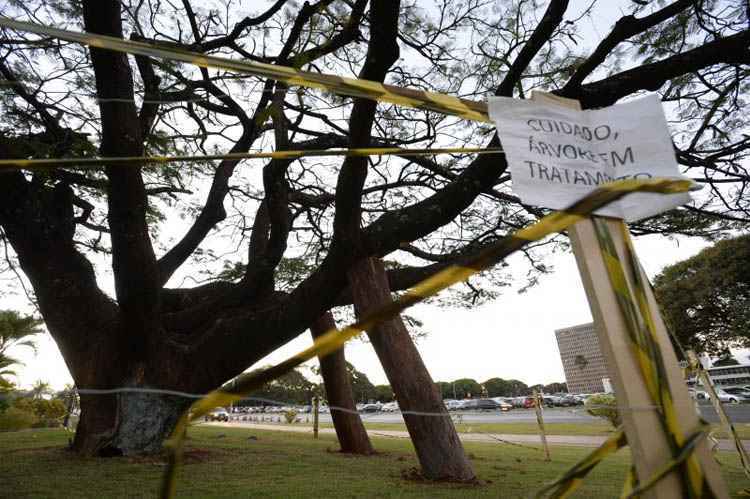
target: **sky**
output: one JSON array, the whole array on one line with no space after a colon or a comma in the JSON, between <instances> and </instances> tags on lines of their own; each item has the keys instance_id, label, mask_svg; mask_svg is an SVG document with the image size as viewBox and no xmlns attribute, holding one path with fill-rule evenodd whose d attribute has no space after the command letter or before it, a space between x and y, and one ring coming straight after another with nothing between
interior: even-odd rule
<instances>
[{"instance_id":1,"label":"sky","mask_svg":"<svg viewBox=\"0 0 750 499\"><path fill-rule=\"evenodd\" d=\"M573 255L569 252L553 254L544 262L554 268L553 273L541 277L540 283L522 294L517 293L526 279L519 279L517 285L506 289L497 299L470 309L441 308L433 305L419 305L408 313L423 322L426 336L418 340L418 347L434 381L446 381L461 378L473 378L480 382L492 377L515 378L530 384L564 381L564 376L554 333L555 329L592 321ZM40 339L37 355L24 349L11 352L26 364L19 371L18 384L26 388L39 379L48 381L57 389L72 381L60 353L50 336L46 335ZM652 277L665 266L692 256L707 245L700 239L647 236L636 239L636 247L647 273ZM355 340L346 346L347 359L368 376L374 384L385 384L387 380L371 346L363 341ZM623 0L607 1L599 11L595 21L584 21L582 28L586 42L600 39L621 14L620 6L628 3ZM254 365L259 366L280 361L311 344L310 335L305 333ZM4 298L2 308L13 308L29 312L24 300L17 296ZM571 12L587 6L590 1L574 0L571 4Z\"/></svg>"}]
</instances>

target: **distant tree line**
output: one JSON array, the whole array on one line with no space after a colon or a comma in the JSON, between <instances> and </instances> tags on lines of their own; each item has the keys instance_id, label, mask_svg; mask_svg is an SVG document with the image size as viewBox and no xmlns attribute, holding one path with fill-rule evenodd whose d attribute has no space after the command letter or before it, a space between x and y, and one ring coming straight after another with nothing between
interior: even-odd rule
<instances>
[{"instance_id":1,"label":"distant tree line","mask_svg":"<svg viewBox=\"0 0 750 499\"><path fill-rule=\"evenodd\" d=\"M457 399L491 397L512 397L530 395L535 390L550 394L555 393L567 392L566 383L552 383L545 385L528 385L520 380L495 377L480 383L472 378L464 378L449 382L436 382L437 387L443 399ZM247 399L240 401L237 405L246 406L271 405L275 403L302 405L310 404L313 396L325 397L324 387L309 380L299 370L294 370L249 395ZM357 370L352 364L347 362L347 370L349 374L354 398L357 403L380 402L391 402L395 400L394 394L390 385L374 385L363 372ZM317 368L313 368L313 373L318 374ZM229 387L234 381L230 381L225 386Z\"/></svg>"},{"instance_id":2,"label":"distant tree line","mask_svg":"<svg viewBox=\"0 0 750 499\"><path fill-rule=\"evenodd\" d=\"M565 383L560 383L556 382L545 385L539 384L530 386L520 380L495 377L487 380L481 383L471 378L464 378L449 382L437 382L436 384L444 399L459 399L485 397L513 397L529 395L535 390L545 393L567 393L567 387Z\"/></svg>"}]
</instances>

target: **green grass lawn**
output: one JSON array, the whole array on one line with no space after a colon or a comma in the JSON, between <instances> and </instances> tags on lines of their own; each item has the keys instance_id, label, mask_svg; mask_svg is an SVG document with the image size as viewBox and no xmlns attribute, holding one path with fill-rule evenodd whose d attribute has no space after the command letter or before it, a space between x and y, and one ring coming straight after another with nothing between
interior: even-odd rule
<instances>
[{"instance_id":1,"label":"green grass lawn","mask_svg":"<svg viewBox=\"0 0 750 499\"><path fill-rule=\"evenodd\" d=\"M455 425L459 432L495 433L498 434L538 434L539 430L537 423L527 422L509 422L505 423L460 423ZM545 423L546 434L553 435L610 435L613 431L612 426L604 422L593 422L589 423ZM371 430L394 430L407 431L404 423L374 423L365 421L365 427ZM742 439L750 439L750 423L737 423L734 427ZM716 431L715 436L719 438L725 438L726 433L717 425L715 425ZM334 428L331 423L321 423L321 427L328 428Z\"/></svg>"},{"instance_id":2,"label":"green grass lawn","mask_svg":"<svg viewBox=\"0 0 750 499\"><path fill-rule=\"evenodd\" d=\"M552 447L552 462L544 462L542 453L537 448L523 448L504 444L466 443L465 448L483 484L478 486L423 482L404 478L403 474L418 465L410 442L404 439L376 438L373 443L380 454L370 457L350 457L334 451L337 447L334 435L321 435L320 440L313 440L310 435L235 428L197 427L190 430L186 461L179 473L177 497L204 498L264 497L273 498L302 497L525 497L567 469L591 450L580 448ZM60 430L35 430L0 434L0 496L19 498L112 498L155 497L164 467L163 459L156 458L81 458L63 450L70 434ZM576 496L593 498L618 497L629 462L628 451L622 451L603 462L594 470ZM733 492L748 486L734 454L723 452L718 455L724 473Z\"/></svg>"}]
</instances>

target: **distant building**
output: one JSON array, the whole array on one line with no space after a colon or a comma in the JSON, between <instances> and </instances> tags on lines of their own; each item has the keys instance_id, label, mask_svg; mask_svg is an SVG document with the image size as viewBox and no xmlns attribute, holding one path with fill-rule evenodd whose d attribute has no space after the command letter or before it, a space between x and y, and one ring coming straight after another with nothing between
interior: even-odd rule
<instances>
[{"instance_id":1,"label":"distant building","mask_svg":"<svg viewBox=\"0 0 750 499\"><path fill-rule=\"evenodd\" d=\"M589 323L560 329L555 331L556 337L569 393L599 393L607 391L604 380L609 381L609 375L606 363L600 348L598 339L593 323Z\"/></svg>"},{"instance_id":2,"label":"distant building","mask_svg":"<svg viewBox=\"0 0 750 499\"><path fill-rule=\"evenodd\" d=\"M738 364L725 366L713 367L705 369L712 381L719 388L726 388L750 386L750 364ZM694 387L697 383L699 386L703 384L698 382L694 376L687 380L688 386Z\"/></svg>"}]
</instances>

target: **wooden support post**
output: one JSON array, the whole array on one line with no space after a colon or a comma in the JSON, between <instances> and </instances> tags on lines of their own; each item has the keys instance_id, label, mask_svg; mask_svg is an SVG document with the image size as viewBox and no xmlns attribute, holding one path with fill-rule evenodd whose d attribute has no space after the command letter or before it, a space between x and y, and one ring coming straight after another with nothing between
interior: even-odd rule
<instances>
[{"instance_id":1,"label":"wooden support post","mask_svg":"<svg viewBox=\"0 0 750 499\"><path fill-rule=\"evenodd\" d=\"M666 464L672 461L672 454L666 433L654 407L656 403L649 394L627 331L627 326L608 275L603 254L598 242L593 221L588 218L571 227L568 232L592 313L599 342L609 370L628 443L639 480L644 481L652 477ZM701 426L696 414L659 309L650 287L646 286L646 295L655 325L657 341L664 360L667 378L660 381L669 385L683 434L687 437ZM699 443L694 451L708 483L717 497L728 498L727 489L717 464L712 458L705 439ZM677 467L642 495L646 499L678 499L685 497L680 476L681 468ZM640 267L636 269L630 268L620 220L605 219L619 256L624 266L631 292L635 288L629 277L637 272L645 283L649 279ZM580 110L580 102L546 93L534 92L531 99Z\"/></svg>"},{"instance_id":2,"label":"wooden support post","mask_svg":"<svg viewBox=\"0 0 750 499\"><path fill-rule=\"evenodd\" d=\"M546 458L544 459L547 461L551 461L550 451L546 437L546 433L544 425L543 412L543 398L540 392L535 389L533 395L534 399L534 403L537 421L540 431L540 435L544 450Z\"/></svg>"},{"instance_id":3,"label":"wooden support post","mask_svg":"<svg viewBox=\"0 0 750 499\"><path fill-rule=\"evenodd\" d=\"M313 433L314 439L318 439L319 429L319 397L315 396L313 399Z\"/></svg>"},{"instance_id":4,"label":"wooden support post","mask_svg":"<svg viewBox=\"0 0 750 499\"><path fill-rule=\"evenodd\" d=\"M693 350L687 350L689 365L692 371L696 373L696 381L701 380L703 385L716 412L727 434L726 438L733 442L739 455L740 461L746 476L750 478L750 456L745 448L723 406L716 391L713 381L700 362L697 356Z\"/></svg>"}]
</instances>

